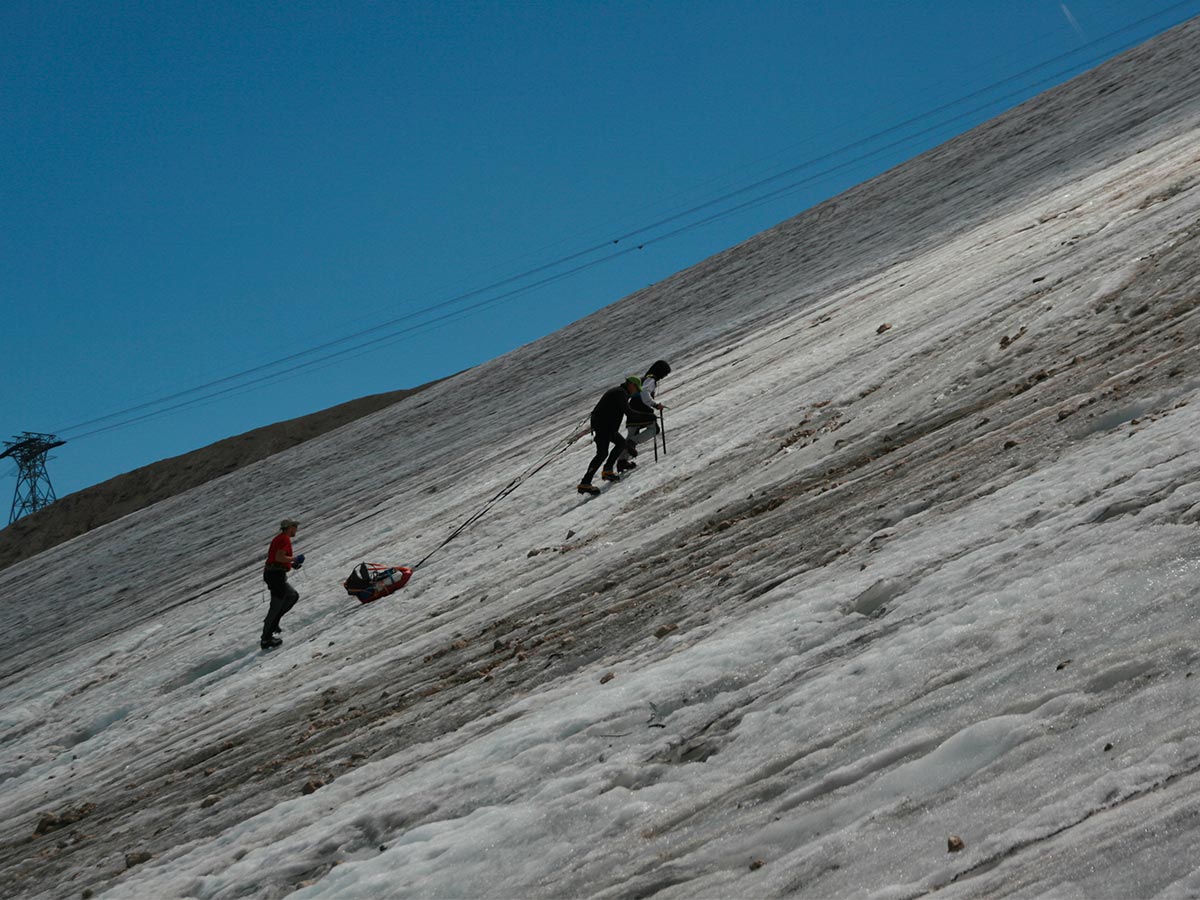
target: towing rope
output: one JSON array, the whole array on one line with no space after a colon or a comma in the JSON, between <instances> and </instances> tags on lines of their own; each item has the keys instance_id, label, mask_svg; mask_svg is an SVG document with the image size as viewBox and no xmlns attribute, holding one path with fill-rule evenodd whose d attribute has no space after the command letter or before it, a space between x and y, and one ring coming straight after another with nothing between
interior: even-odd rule
<instances>
[{"instance_id":1,"label":"towing rope","mask_svg":"<svg viewBox=\"0 0 1200 900\"><path fill-rule=\"evenodd\" d=\"M580 438L590 433L590 425L583 430L575 433L560 446L551 451L529 470L515 478L490 499L481 509L471 515L449 535L446 539L412 567L414 571L473 524L478 521L500 501L515 491L522 483L548 465L556 458L567 450Z\"/></svg>"}]
</instances>

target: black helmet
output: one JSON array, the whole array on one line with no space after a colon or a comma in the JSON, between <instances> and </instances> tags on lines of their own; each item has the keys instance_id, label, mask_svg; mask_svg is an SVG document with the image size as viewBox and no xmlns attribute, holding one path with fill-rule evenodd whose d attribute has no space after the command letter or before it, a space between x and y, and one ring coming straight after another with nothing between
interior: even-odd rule
<instances>
[{"instance_id":1,"label":"black helmet","mask_svg":"<svg viewBox=\"0 0 1200 900\"><path fill-rule=\"evenodd\" d=\"M656 379L660 379L670 374L671 370L669 363L664 360L656 360L647 370L647 376L652 377Z\"/></svg>"}]
</instances>

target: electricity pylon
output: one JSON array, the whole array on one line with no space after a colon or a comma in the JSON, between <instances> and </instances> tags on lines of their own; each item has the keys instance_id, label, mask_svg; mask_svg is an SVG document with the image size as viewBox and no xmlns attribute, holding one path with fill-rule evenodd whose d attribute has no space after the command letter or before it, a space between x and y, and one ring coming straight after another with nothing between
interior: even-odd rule
<instances>
[{"instance_id":1,"label":"electricity pylon","mask_svg":"<svg viewBox=\"0 0 1200 900\"><path fill-rule=\"evenodd\" d=\"M52 503L57 499L45 467L48 451L67 443L51 434L26 432L5 443L6 450L0 454L0 459L11 457L18 463L18 482L10 514L9 525L26 514L34 512Z\"/></svg>"}]
</instances>

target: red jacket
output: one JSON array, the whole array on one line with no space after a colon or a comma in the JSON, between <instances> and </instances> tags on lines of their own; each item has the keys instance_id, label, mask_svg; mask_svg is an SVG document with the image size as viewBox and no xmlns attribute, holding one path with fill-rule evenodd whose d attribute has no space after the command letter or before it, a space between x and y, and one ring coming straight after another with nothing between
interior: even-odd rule
<instances>
[{"instance_id":1,"label":"red jacket","mask_svg":"<svg viewBox=\"0 0 1200 900\"><path fill-rule=\"evenodd\" d=\"M281 550L285 556L291 557L293 554L292 546L290 538L286 532L279 532L271 542L268 552L266 563L267 567L275 567L282 566L285 570L289 570L293 567L291 562L278 562L277 558Z\"/></svg>"}]
</instances>

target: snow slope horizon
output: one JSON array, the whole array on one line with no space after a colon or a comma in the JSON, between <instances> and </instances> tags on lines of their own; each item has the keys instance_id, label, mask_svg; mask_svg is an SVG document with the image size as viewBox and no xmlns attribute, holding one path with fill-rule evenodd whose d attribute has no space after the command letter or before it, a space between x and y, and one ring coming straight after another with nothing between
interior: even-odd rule
<instances>
[{"instance_id":1,"label":"snow slope horizon","mask_svg":"<svg viewBox=\"0 0 1200 900\"><path fill-rule=\"evenodd\" d=\"M891 172L557 333L341 430L126 518L0 573L3 612L0 873L24 896L330 896L917 896L938 889L951 895L1188 896L1200 888L1194 825L1200 804L1194 642L1200 454L1195 450L1200 219L1198 24L1193 21ZM513 478L559 447L610 381L662 355L677 368L666 384L670 454L586 504L570 493L590 453L577 444L432 559L394 599L361 608L340 597L339 579L360 559L413 563ZM275 521L286 513L306 522L296 545L309 556L281 651L263 657L254 645L262 613L255 573ZM33 837L42 814L74 812L79 820ZM947 854L949 833L964 837L965 850ZM126 870L132 851L153 857Z\"/></svg>"}]
</instances>

